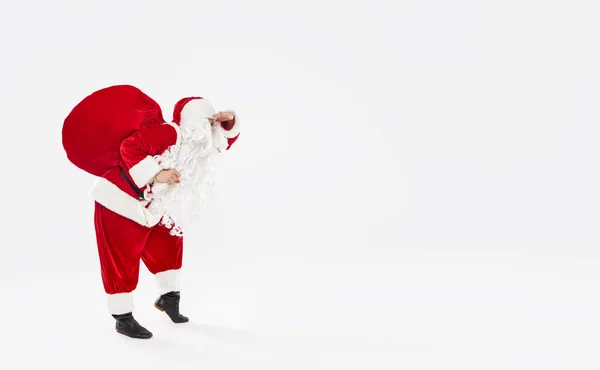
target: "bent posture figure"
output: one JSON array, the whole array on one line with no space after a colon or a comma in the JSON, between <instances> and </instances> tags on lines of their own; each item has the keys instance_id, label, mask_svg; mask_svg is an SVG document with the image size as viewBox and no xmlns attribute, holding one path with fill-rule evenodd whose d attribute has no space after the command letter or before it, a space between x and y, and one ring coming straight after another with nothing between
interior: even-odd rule
<instances>
[{"instance_id":1,"label":"bent posture figure","mask_svg":"<svg viewBox=\"0 0 600 370\"><path fill-rule=\"evenodd\" d=\"M157 279L159 297L153 304L175 323L184 323L190 320L179 312L180 294L180 271L182 267L183 231L192 225L205 206L206 198L214 182L215 156L228 150L239 137L239 124L233 111L216 112L207 100L199 97L183 98L175 105L172 122L166 122L157 104L137 88L126 84L100 90L89 96L76 106L65 121L63 128L63 145L71 163L98 177L90 192L95 202L94 220L103 286L106 293L108 310L116 320L116 332L135 338L149 338L153 335L133 318L133 291L137 288L140 259Z\"/></svg>"}]
</instances>

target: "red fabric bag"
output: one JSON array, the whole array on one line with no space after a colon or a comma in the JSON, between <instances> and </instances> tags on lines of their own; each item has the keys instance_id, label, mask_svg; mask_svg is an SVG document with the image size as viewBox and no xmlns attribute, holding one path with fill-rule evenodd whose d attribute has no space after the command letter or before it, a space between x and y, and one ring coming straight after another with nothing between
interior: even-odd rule
<instances>
[{"instance_id":1,"label":"red fabric bag","mask_svg":"<svg viewBox=\"0 0 600 370\"><path fill-rule=\"evenodd\" d=\"M86 97L76 105L64 121L62 132L62 143L68 159L77 167L95 176L102 176L109 170L117 166L121 163L120 147L122 142L137 130L149 124L165 122L159 105L151 98L139 89L130 85L116 85L99 90Z\"/></svg>"}]
</instances>

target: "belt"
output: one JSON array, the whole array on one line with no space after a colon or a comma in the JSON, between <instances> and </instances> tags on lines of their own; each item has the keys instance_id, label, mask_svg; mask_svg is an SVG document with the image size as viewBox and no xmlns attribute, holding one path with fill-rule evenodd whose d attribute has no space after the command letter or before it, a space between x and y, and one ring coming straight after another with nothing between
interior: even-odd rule
<instances>
[{"instance_id":1,"label":"belt","mask_svg":"<svg viewBox=\"0 0 600 370\"><path fill-rule=\"evenodd\" d=\"M123 177L129 185L134 192L138 195L138 200L141 201L145 200L144 193L144 192L135 185L130 179L127 175L123 168L119 165L119 169Z\"/></svg>"}]
</instances>

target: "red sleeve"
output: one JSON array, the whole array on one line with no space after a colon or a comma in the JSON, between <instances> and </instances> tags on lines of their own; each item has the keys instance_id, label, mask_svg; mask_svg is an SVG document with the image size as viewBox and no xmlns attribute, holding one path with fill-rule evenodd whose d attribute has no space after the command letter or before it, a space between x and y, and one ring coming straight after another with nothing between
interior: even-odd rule
<instances>
[{"instance_id":1,"label":"red sleeve","mask_svg":"<svg viewBox=\"0 0 600 370\"><path fill-rule=\"evenodd\" d=\"M176 129L168 124L152 124L138 130L122 142L120 149L121 156L126 165L129 169L129 173L132 179L138 187L145 187L162 169L153 156L160 154L176 143L177 137Z\"/></svg>"},{"instance_id":2,"label":"red sleeve","mask_svg":"<svg viewBox=\"0 0 600 370\"><path fill-rule=\"evenodd\" d=\"M221 125L225 132L228 143L227 151L228 151L238 138L240 134L239 120L237 116L234 111L230 111L234 116L233 120L221 122Z\"/></svg>"},{"instance_id":3,"label":"red sleeve","mask_svg":"<svg viewBox=\"0 0 600 370\"><path fill-rule=\"evenodd\" d=\"M239 136L239 134L234 137L232 138L227 138L228 144L228 146L226 150L229 150L234 143L235 143Z\"/></svg>"}]
</instances>

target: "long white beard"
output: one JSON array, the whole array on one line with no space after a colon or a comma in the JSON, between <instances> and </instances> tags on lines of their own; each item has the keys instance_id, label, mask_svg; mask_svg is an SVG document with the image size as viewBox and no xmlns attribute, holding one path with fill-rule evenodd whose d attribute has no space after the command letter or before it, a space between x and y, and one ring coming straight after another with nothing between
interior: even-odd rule
<instances>
[{"instance_id":1,"label":"long white beard","mask_svg":"<svg viewBox=\"0 0 600 370\"><path fill-rule=\"evenodd\" d=\"M171 185L153 182L148 188L145 193L147 200L151 202L147 210L156 215L162 215L161 223L171 230L172 235L182 236L185 230L194 225L205 208L207 203L207 197L212 189L215 179L215 156L226 149L227 143L223 130L220 124L211 125L207 119L200 121L183 122L179 128L179 136L178 143L170 148L161 155L154 157L163 169L175 169L181 174L180 183Z\"/></svg>"}]
</instances>

